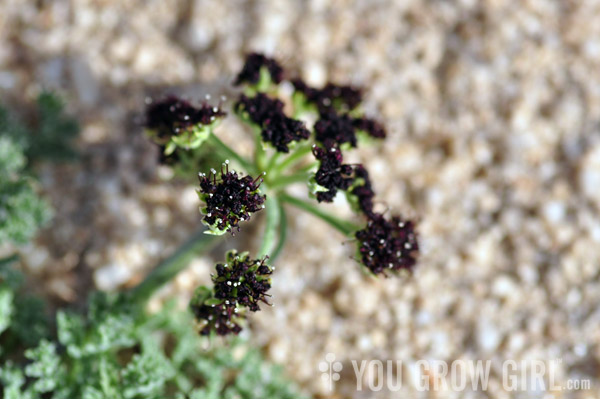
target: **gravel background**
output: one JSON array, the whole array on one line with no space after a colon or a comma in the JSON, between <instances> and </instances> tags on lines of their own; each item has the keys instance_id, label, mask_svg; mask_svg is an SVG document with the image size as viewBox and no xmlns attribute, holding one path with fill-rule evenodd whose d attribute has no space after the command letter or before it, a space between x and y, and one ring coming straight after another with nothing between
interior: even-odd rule
<instances>
[{"instance_id":1,"label":"gravel background","mask_svg":"<svg viewBox=\"0 0 600 399\"><path fill-rule=\"evenodd\" d=\"M370 167L382 206L419 218L423 255L412 278L369 279L362 274L352 258L352 243L340 244L342 237L311 217L292 213L290 242L279 261L273 290L276 306L253 316L251 334L270 359L285 365L287 372L312 394L323 397L368 398L414 397L414 377L409 370L418 359L490 359L495 362L488 391L472 397L514 397L502 391L500 367L502 359L562 359L555 366L559 381L590 379L591 392L555 392L555 397L600 397L600 279L600 1L328 1L180 1L104 0L42 1L4 0L0 2L0 92L3 101L25 109L41 88L59 89L84 128L78 145L83 156L79 164L45 167L40 171L44 186L57 209L57 218L35 244L23 250L26 266L33 279L45 282L39 289L62 301L77 301L94 286L110 290L135 284L149 268L183 241L198 223L197 200L193 186L165 182L166 171L156 167L156 152L141 134L139 118L145 96L180 87L195 98L231 92L228 86L248 50L262 50L279 58L285 66L317 85L329 80L367 86L367 110L385 121L391 134L385 145L362 149L352 156ZM357 391L350 359L403 360L404 393ZM213 259L200 258L153 302L178 291L184 302L197 281L207 281ZM333 394L326 389L316 365L331 351L345 365ZM219 129L225 140L248 152L249 140L232 118ZM471 397L445 392L430 397ZM331 212L348 213L342 203ZM547 397L533 390L527 398ZM252 240L249 233L235 240ZM212 254L219 259L224 247Z\"/></svg>"}]
</instances>

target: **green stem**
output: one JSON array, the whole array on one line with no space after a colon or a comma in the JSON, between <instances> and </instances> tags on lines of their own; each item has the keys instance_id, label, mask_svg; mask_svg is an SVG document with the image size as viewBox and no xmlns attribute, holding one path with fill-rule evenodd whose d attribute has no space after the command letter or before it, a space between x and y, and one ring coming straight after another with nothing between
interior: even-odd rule
<instances>
[{"instance_id":1,"label":"green stem","mask_svg":"<svg viewBox=\"0 0 600 399\"><path fill-rule=\"evenodd\" d=\"M257 257L261 258L271 253L274 248L277 234L277 229L280 223L280 206L276 196L268 195L265 206L266 214L266 220L262 243Z\"/></svg>"},{"instance_id":2,"label":"green stem","mask_svg":"<svg viewBox=\"0 0 600 399\"><path fill-rule=\"evenodd\" d=\"M297 162L301 160L305 155L309 154L312 150L312 146L308 144L300 146L291 154L279 164L275 168L275 173L280 173L285 170L292 166Z\"/></svg>"},{"instance_id":3,"label":"green stem","mask_svg":"<svg viewBox=\"0 0 600 399\"><path fill-rule=\"evenodd\" d=\"M255 132L255 152L254 156L255 166L257 173L266 171L266 153L264 149L260 130L256 128L252 130L256 131Z\"/></svg>"},{"instance_id":4,"label":"green stem","mask_svg":"<svg viewBox=\"0 0 600 399\"><path fill-rule=\"evenodd\" d=\"M277 162L280 158L282 154L281 152L276 151L271 157L269 160L267 165L266 170L269 171L273 170L274 167Z\"/></svg>"},{"instance_id":5,"label":"green stem","mask_svg":"<svg viewBox=\"0 0 600 399\"><path fill-rule=\"evenodd\" d=\"M286 202L319 218L326 222L346 236L350 237L360 228L353 223L345 220L343 220L338 218L320 209L313 204L304 200L291 196L285 193L281 193L278 198L283 202Z\"/></svg>"},{"instance_id":6,"label":"green stem","mask_svg":"<svg viewBox=\"0 0 600 399\"><path fill-rule=\"evenodd\" d=\"M288 185L293 183L302 182L308 182L310 178L306 173L299 173L291 175L280 176L270 183L269 187L273 189L277 189Z\"/></svg>"},{"instance_id":7,"label":"green stem","mask_svg":"<svg viewBox=\"0 0 600 399\"><path fill-rule=\"evenodd\" d=\"M306 173L314 169L317 169L319 162L312 162L304 166L296 171L298 173Z\"/></svg>"},{"instance_id":8,"label":"green stem","mask_svg":"<svg viewBox=\"0 0 600 399\"><path fill-rule=\"evenodd\" d=\"M132 301L140 303L149 299L153 293L176 276L181 271L186 268L189 262L197 253L209 250L218 240L219 236L209 235L204 233L205 229L202 229L195 234L173 254L157 265L146 277L142 282L131 290L129 294Z\"/></svg>"},{"instance_id":9,"label":"green stem","mask_svg":"<svg viewBox=\"0 0 600 399\"><path fill-rule=\"evenodd\" d=\"M275 262L278 257L283 249L284 248L287 236L287 217L284 206L280 200L279 205L280 220L279 227L279 234L277 246L270 256L270 261Z\"/></svg>"},{"instance_id":10,"label":"green stem","mask_svg":"<svg viewBox=\"0 0 600 399\"><path fill-rule=\"evenodd\" d=\"M216 147L219 152L227 158L234 160L242 166L247 173L254 173L256 172L253 166L248 160L241 156L218 138L213 132L209 136L209 141Z\"/></svg>"}]
</instances>

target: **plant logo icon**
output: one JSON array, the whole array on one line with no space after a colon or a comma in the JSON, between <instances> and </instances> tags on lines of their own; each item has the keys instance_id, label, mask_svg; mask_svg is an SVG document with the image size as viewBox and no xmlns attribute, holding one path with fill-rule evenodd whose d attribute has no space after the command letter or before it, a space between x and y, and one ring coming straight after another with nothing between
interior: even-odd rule
<instances>
[{"instance_id":1,"label":"plant logo icon","mask_svg":"<svg viewBox=\"0 0 600 399\"><path fill-rule=\"evenodd\" d=\"M328 353L325 357L325 361L320 362L318 368L322 373L321 378L325 383L329 383L329 391L333 390L333 382L339 380L340 376L339 372L341 371L343 367L341 362L335 360L336 358L334 353Z\"/></svg>"}]
</instances>

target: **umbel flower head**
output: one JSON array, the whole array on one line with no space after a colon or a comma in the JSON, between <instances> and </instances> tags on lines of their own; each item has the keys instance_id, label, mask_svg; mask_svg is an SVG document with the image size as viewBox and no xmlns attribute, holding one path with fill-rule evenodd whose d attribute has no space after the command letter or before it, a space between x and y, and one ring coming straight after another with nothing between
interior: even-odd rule
<instances>
[{"instance_id":1,"label":"umbel flower head","mask_svg":"<svg viewBox=\"0 0 600 399\"><path fill-rule=\"evenodd\" d=\"M218 179L216 170L212 169L210 175L199 173L200 188L198 192L199 198L205 205L201 210L204 216L203 223L209 227L209 233L220 235L228 231L234 234L235 227L239 232L239 222L249 220L252 213L259 211L264 208L265 196L260 194L259 187L262 182L262 177L254 178L248 175L241 177L234 171L229 171L228 165L229 161L226 161L220 172L220 176Z\"/></svg>"},{"instance_id":2,"label":"umbel flower head","mask_svg":"<svg viewBox=\"0 0 600 399\"><path fill-rule=\"evenodd\" d=\"M341 114L331 111L320 114L320 119L315 123L314 127L317 141L324 143L328 141L336 143L336 145L340 146L345 143L349 143L351 147L356 147L357 143L356 133L352 118L351 118L346 114Z\"/></svg>"},{"instance_id":3,"label":"umbel flower head","mask_svg":"<svg viewBox=\"0 0 600 399\"><path fill-rule=\"evenodd\" d=\"M331 140L340 145L347 143L352 147L357 147L357 131L361 131L374 138L386 138L386 131L380 123L372 119L364 117L353 118L344 113L337 113L333 111L328 111L320 113L320 119L315 123L314 127L316 134L316 139L321 142Z\"/></svg>"},{"instance_id":4,"label":"umbel flower head","mask_svg":"<svg viewBox=\"0 0 600 399\"><path fill-rule=\"evenodd\" d=\"M214 286L212 291L205 287L198 287L190 304L190 308L198 321L202 323L200 333L205 336L214 330L218 335L238 334L242 329L239 323L246 317L248 311L255 312L260 310L259 302L267 303L267 292L271 287L271 276L273 269L267 265L265 259L251 259L247 253L239 254L235 251L230 251L227 255L225 263L216 264L216 274L211 275Z\"/></svg>"},{"instance_id":5,"label":"umbel flower head","mask_svg":"<svg viewBox=\"0 0 600 399\"><path fill-rule=\"evenodd\" d=\"M206 139L217 122L227 114L218 107L204 103L199 107L195 107L189 102L175 96L169 96L161 100L149 103L146 109L145 125L149 133L158 144L164 147L164 155L170 155L177 146L188 149L198 147Z\"/></svg>"},{"instance_id":6,"label":"umbel flower head","mask_svg":"<svg viewBox=\"0 0 600 399\"><path fill-rule=\"evenodd\" d=\"M382 139L386 137L386 132L384 127L378 122L372 119L364 117L354 118L352 122L354 127L358 130L363 131L373 138L377 138Z\"/></svg>"},{"instance_id":7,"label":"umbel flower head","mask_svg":"<svg viewBox=\"0 0 600 399\"><path fill-rule=\"evenodd\" d=\"M276 83L280 83L283 78L283 69L276 60L267 57L262 54L256 53L252 53L247 56L244 66L234 81L234 85L239 85L242 83L246 83L254 85L258 84L265 74L265 72L272 82Z\"/></svg>"},{"instance_id":8,"label":"umbel flower head","mask_svg":"<svg viewBox=\"0 0 600 399\"><path fill-rule=\"evenodd\" d=\"M304 97L306 102L315 106L320 113L335 111L340 111L347 112L356 108L362 101L362 91L358 88L345 85L338 85L331 83L326 84L323 88L319 89L308 86L302 79L296 78L291 81L297 93L301 93Z\"/></svg>"},{"instance_id":9,"label":"umbel flower head","mask_svg":"<svg viewBox=\"0 0 600 399\"><path fill-rule=\"evenodd\" d=\"M411 270L416 263L416 259L419 248L413 222L404 220L399 216L393 216L388 220L381 214L375 213L368 221L365 228L356 232L355 236L358 241L358 255L363 265L367 268L374 274L386 273L386 271L395 272L402 270Z\"/></svg>"},{"instance_id":10,"label":"umbel flower head","mask_svg":"<svg viewBox=\"0 0 600 399\"><path fill-rule=\"evenodd\" d=\"M227 255L225 264L217 264L216 269L217 274L212 276L214 287L215 298L223 300L226 307L235 307L240 305L253 312L260 310L259 305L259 301L268 304L266 292L271 288L271 279L272 269L265 263L267 259L251 259L247 253L238 254L236 251L230 251Z\"/></svg>"},{"instance_id":11,"label":"umbel flower head","mask_svg":"<svg viewBox=\"0 0 600 399\"><path fill-rule=\"evenodd\" d=\"M305 126L304 122L287 117L283 111L284 103L277 99L273 99L262 93L258 93L255 97L248 97L242 94L235 105L235 111L245 116L255 124L260 127L262 140L271 144L277 151L285 153L289 152L289 146L291 142L309 139L310 133Z\"/></svg>"},{"instance_id":12,"label":"umbel flower head","mask_svg":"<svg viewBox=\"0 0 600 399\"><path fill-rule=\"evenodd\" d=\"M354 166L354 181L353 186L349 191L350 195L356 197L356 207L369 218L373 217L373 206L374 208L373 200L375 195L369 175L368 171L364 166L359 164Z\"/></svg>"},{"instance_id":13,"label":"umbel flower head","mask_svg":"<svg viewBox=\"0 0 600 399\"><path fill-rule=\"evenodd\" d=\"M314 176L314 181L318 186L314 191L318 202L332 202L338 191L339 190L348 190L354 181L353 168L351 165L343 164L343 157L342 153L338 147L332 143L328 141L329 146L321 147L313 145L312 151L315 157L319 162L319 167Z\"/></svg>"}]
</instances>

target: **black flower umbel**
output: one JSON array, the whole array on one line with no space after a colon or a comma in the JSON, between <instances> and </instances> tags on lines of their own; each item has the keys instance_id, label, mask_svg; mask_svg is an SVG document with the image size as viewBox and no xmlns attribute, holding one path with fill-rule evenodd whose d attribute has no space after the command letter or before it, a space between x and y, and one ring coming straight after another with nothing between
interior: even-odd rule
<instances>
[{"instance_id":1,"label":"black flower umbel","mask_svg":"<svg viewBox=\"0 0 600 399\"><path fill-rule=\"evenodd\" d=\"M354 165L354 176L355 180L353 186L350 190L351 195L355 196L359 210L361 211L369 218L373 217L373 201L375 194L367 169L362 165Z\"/></svg>"},{"instance_id":2,"label":"black flower umbel","mask_svg":"<svg viewBox=\"0 0 600 399\"><path fill-rule=\"evenodd\" d=\"M269 304L267 291L271 288L271 276L273 269L267 265L265 259L253 259L246 253L238 254L236 250L228 252L225 263L216 264L216 274L211 275L214 286L212 291L205 287L198 287L190 304L190 307L196 318L202 325L200 331L201 335L207 335L214 331L219 335L238 334L242 329L239 323L247 316L247 312L255 312L260 310L259 302Z\"/></svg>"},{"instance_id":3,"label":"black flower umbel","mask_svg":"<svg viewBox=\"0 0 600 399\"><path fill-rule=\"evenodd\" d=\"M386 132L384 127L378 122L372 119L364 117L356 118L352 121L354 127L359 130L366 132L370 136L374 138L382 139L386 137Z\"/></svg>"},{"instance_id":4,"label":"black flower umbel","mask_svg":"<svg viewBox=\"0 0 600 399\"><path fill-rule=\"evenodd\" d=\"M345 143L349 143L351 147L356 147L357 143L356 133L352 118L346 114L340 114L332 111L321 114L320 119L315 123L314 128L317 141L324 143L328 141L334 142L339 146Z\"/></svg>"},{"instance_id":5,"label":"black flower umbel","mask_svg":"<svg viewBox=\"0 0 600 399\"><path fill-rule=\"evenodd\" d=\"M200 107L196 107L189 102L175 96L169 96L161 100L152 102L146 107L145 126L153 138L164 150L164 155L170 155L177 146L185 148L197 148L208 136L213 126L227 114L218 107L203 103Z\"/></svg>"},{"instance_id":6,"label":"black flower umbel","mask_svg":"<svg viewBox=\"0 0 600 399\"><path fill-rule=\"evenodd\" d=\"M346 112L353 110L362 102L362 91L358 88L346 85L338 85L331 83L326 84L323 88L319 89L308 86L303 80L298 78L291 81L296 91L303 94L307 103L315 105L320 113L333 111L334 110Z\"/></svg>"},{"instance_id":7,"label":"black flower umbel","mask_svg":"<svg viewBox=\"0 0 600 399\"><path fill-rule=\"evenodd\" d=\"M291 142L309 139L310 133L306 128L304 122L287 117L283 111L284 103L277 99L273 99L262 93L258 93L255 97L249 97L242 94L235 106L236 113L247 114L247 118L255 124L260 127L262 140L271 144L277 151L285 153L289 152L289 146Z\"/></svg>"},{"instance_id":8,"label":"black flower umbel","mask_svg":"<svg viewBox=\"0 0 600 399\"><path fill-rule=\"evenodd\" d=\"M272 82L276 83L280 83L283 78L283 69L278 62L259 53L252 53L247 56L244 66L234 81L234 85L239 85L242 83L257 84L261 79L261 70L265 70L269 75Z\"/></svg>"},{"instance_id":9,"label":"black flower umbel","mask_svg":"<svg viewBox=\"0 0 600 399\"><path fill-rule=\"evenodd\" d=\"M398 216L393 216L389 221L381 214L373 214L364 229L356 232L355 236L358 241L358 255L363 264L374 274L385 273L387 271L396 272L404 269L410 271L416 263L416 259L419 249L413 221L404 220Z\"/></svg>"},{"instance_id":10,"label":"black flower umbel","mask_svg":"<svg viewBox=\"0 0 600 399\"><path fill-rule=\"evenodd\" d=\"M239 229L239 222L249 220L252 213L259 211L264 208L265 196L260 194L259 187L262 182L262 176L255 179L247 175L240 178L236 172L228 170L228 161L225 162L225 170L221 169L220 178L217 180L217 173L214 169L209 176L203 173L199 174L200 188L198 192L200 198L206 205L201 209L204 216L203 221L209 228L211 233L220 235L228 231L233 234L235 228Z\"/></svg>"},{"instance_id":11,"label":"black flower umbel","mask_svg":"<svg viewBox=\"0 0 600 399\"><path fill-rule=\"evenodd\" d=\"M231 334L237 335L243 329L239 324L238 317L232 317L231 311L224 304L191 304L190 308L196 319L203 324L199 331L201 335L208 335L214 330L218 335L223 336Z\"/></svg>"},{"instance_id":12,"label":"black flower umbel","mask_svg":"<svg viewBox=\"0 0 600 399\"><path fill-rule=\"evenodd\" d=\"M321 147L314 145L312 150L315 157L319 162L319 167L315 175L314 180L318 187L316 191L316 197L319 202L332 202L338 190L346 190L351 186L354 181L353 171L353 167L350 165L343 164L343 155L339 148L332 143L328 142L329 146Z\"/></svg>"},{"instance_id":13,"label":"black flower umbel","mask_svg":"<svg viewBox=\"0 0 600 399\"><path fill-rule=\"evenodd\" d=\"M223 300L226 307L231 308L235 308L239 305L247 308L253 312L260 310L259 305L259 301L268 304L266 292L271 288L271 282L270 277L272 273L272 269L265 263L266 259L251 259L247 253L238 254L236 251L232 251L227 254L226 263L221 264L217 264L216 269L217 274L212 276L212 280L214 285L215 298Z\"/></svg>"}]
</instances>

